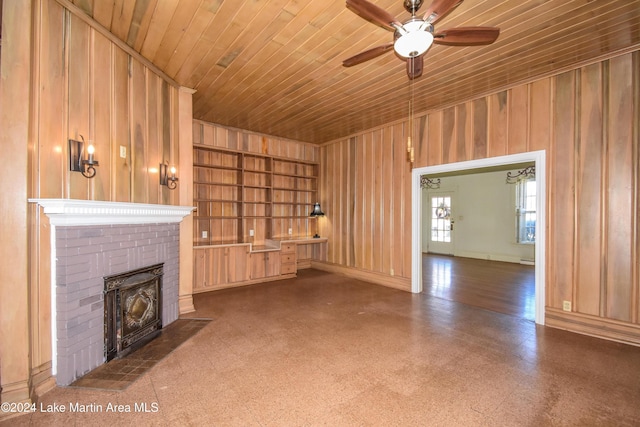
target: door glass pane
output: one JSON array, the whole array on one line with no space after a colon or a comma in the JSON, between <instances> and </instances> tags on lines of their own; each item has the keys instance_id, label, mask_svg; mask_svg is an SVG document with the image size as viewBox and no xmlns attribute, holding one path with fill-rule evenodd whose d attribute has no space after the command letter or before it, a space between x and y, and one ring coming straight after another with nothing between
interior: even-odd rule
<instances>
[{"instance_id":1,"label":"door glass pane","mask_svg":"<svg viewBox=\"0 0 640 427\"><path fill-rule=\"evenodd\" d=\"M431 198L431 223L432 227L431 234L431 241L438 242L451 242L451 235L450 231L451 227L451 198L447 196L443 197L438 196Z\"/></svg>"}]
</instances>

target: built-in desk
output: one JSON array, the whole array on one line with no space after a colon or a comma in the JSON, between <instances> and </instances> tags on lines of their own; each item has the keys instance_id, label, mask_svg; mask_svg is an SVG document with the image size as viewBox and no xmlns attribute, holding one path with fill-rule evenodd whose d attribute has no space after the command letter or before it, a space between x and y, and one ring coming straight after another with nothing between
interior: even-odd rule
<instances>
[{"instance_id":1,"label":"built-in desk","mask_svg":"<svg viewBox=\"0 0 640 427\"><path fill-rule=\"evenodd\" d=\"M263 244L241 243L217 245L199 246L194 246L194 293L283 279L295 277L298 269L310 268L312 259L326 261L327 238L289 238L287 239L266 239Z\"/></svg>"},{"instance_id":2,"label":"built-in desk","mask_svg":"<svg viewBox=\"0 0 640 427\"><path fill-rule=\"evenodd\" d=\"M270 240L273 242L278 242L281 246L281 257L286 253L295 253L295 261L293 261L297 269L311 268L311 259L322 260L326 260L326 254L328 238L324 237L316 238L303 237L305 238L294 237L286 239ZM281 262L285 263L284 258Z\"/></svg>"}]
</instances>

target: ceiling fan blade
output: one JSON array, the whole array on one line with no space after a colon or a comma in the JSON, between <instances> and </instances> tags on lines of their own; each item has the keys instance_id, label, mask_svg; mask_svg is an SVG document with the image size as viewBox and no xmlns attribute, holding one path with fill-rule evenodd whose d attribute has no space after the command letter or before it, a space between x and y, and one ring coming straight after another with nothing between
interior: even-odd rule
<instances>
[{"instance_id":1,"label":"ceiling fan blade","mask_svg":"<svg viewBox=\"0 0 640 427\"><path fill-rule=\"evenodd\" d=\"M456 46L464 46L487 45L495 42L499 35L501 29L493 27L461 27L444 30L435 34L433 44Z\"/></svg>"},{"instance_id":2,"label":"ceiling fan blade","mask_svg":"<svg viewBox=\"0 0 640 427\"><path fill-rule=\"evenodd\" d=\"M389 50L393 49L393 43L387 43L389 44L382 45L360 53L343 61L343 66L348 67L359 64L379 56L388 51Z\"/></svg>"},{"instance_id":3,"label":"ceiling fan blade","mask_svg":"<svg viewBox=\"0 0 640 427\"><path fill-rule=\"evenodd\" d=\"M428 8L424 16L424 20L428 21L431 24L433 24L444 16L460 4L461 4L463 0L433 0L432 4Z\"/></svg>"},{"instance_id":4,"label":"ceiling fan blade","mask_svg":"<svg viewBox=\"0 0 640 427\"><path fill-rule=\"evenodd\" d=\"M423 66L424 62L423 59L423 55L412 57L413 58L407 58L406 62L407 66L407 74L410 80L412 80L421 76L423 72Z\"/></svg>"},{"instance_id":5,"label":"ceiling fan blade","mask_svg":"<svg viewBox=\"0 0 640 427\"><path fill-rule=\"evenodd\" d=\"M387 12L374 4L371 3L366 0L346 0L346 6L351 10L365 19L379 25L388 30L394 31L397 27L402 25L397 19Z\"/></svg>"}]
</instances>

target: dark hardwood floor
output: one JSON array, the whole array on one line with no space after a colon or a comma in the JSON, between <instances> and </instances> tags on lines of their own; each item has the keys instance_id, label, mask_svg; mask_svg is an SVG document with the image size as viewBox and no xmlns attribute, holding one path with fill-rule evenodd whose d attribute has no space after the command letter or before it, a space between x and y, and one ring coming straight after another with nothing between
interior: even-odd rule
<instances>
[{"instance_id":1,"label":"dark hardwood floor","mask_svg":"<svg viewBox=\"0 0 640 427\"><path fill-rule=\"evenodd\" d=\"M500 313L511 315L535 321L535 275L534 266L503 262L423 253L423 292L433 296L482 308Z\"/></svg>"}]
</instances>

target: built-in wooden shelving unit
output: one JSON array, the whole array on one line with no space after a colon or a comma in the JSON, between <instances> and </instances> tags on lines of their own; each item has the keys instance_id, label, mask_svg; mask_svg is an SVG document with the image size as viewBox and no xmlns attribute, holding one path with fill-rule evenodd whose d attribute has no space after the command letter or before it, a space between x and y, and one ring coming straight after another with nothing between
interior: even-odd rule
<instances>
[{"instance_id":1,"label":"built-in wooden shelving unit","mask_svg":"<svg viewBox=\"0 0 640 427\"><path fill-rule=\"evenodd\" d=\"M194 203L197 210L194 214L194 293L287 278L295 277L297 269L310 267L311 259L324 259L327 239L316 239L311 237L315 232L317 219L309 216L317 197L318 163L233 150L224 148L194 145Z\"/></svg>"},{"instance_id":2,"label":"built-in wooden shelving unit","mask_svg":"<svg viewBox=\"0 0 640 427\"><path fill-rule=\"evenodd\" d=\"M267 239L298 238L311 237L315 226L314 219L309 217L313 205L317 200L318 163L225 149L194 146L194 204L197 209L194 216L194 246L244 243L263 244Z\"/></svg>"}]
</instances>

